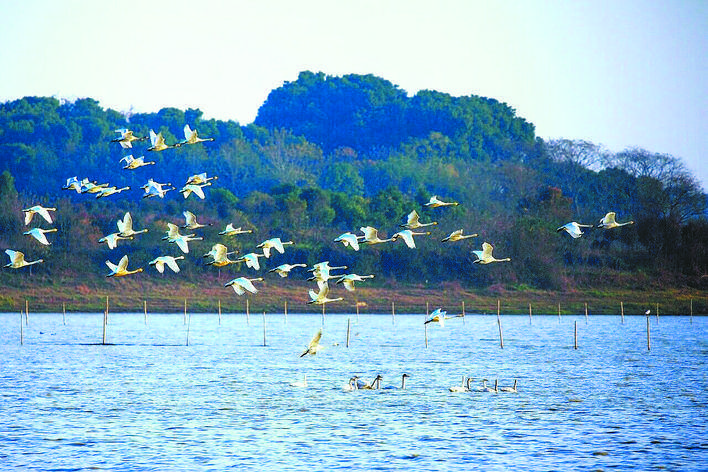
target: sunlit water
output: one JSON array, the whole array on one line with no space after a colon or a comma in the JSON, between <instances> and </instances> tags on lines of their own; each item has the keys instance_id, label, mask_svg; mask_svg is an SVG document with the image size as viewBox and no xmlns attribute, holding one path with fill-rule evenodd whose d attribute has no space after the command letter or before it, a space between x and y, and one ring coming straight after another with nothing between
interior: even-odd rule
<instances>
[{"instance_id":1,"label":"sunlit water","mask_svg":"<svg viewBox=\"0 0 708 472\"><path fill-rule=\"evenodd\" d=\"M646 318L593 317L549 316L502 316L504 348L500 348L496 316L475 315L447 321L446 326L429 325L427 350L422 315L372 315L327 315L322 343L327 347L315 356L298 357L323 322L318 315L268 315L263 347L263 316L223 315L220 325L216 314L191 315L188 344L183 314L150 314L146 325L142 314L110 314L105 347L102 343L102 314L68 314L64 326L61 314L31 314L20 346L20 314L0 314L0 468L11 470L326 470L341 469L364 470L708 470L707 319L682 317L651 318L651 351L647 351ZM518 378L518 393L449 393L448 387L460 384L463 375L508 385ZM406 390L344 392L342 388L354 373L368 380L381 373L386 385L400 386L400 375L410 373ZM308 389L289 387L307 373ZM577 320L580 349L573 349L573 326ZM351 322L350 348L345 348L348 318Z\"/></svg>"}]
</instances>

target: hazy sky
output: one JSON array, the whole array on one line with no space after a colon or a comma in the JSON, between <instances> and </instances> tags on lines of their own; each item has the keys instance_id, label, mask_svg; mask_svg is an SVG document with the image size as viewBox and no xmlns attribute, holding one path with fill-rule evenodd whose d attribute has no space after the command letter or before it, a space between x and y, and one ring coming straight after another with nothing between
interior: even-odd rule
<instances>
[{"instance_id":1,"label":"hazy sky","mask_svg":"<svg viewBox=\"0 0 708 472\"><path fill-rule=\"evenodd\" d=\"M414 95L419 89L432 89L457 96L473 94L496 98L514 107L518 115L535 124L538 137L586 139L616 151L635 146L680 157L708 189L708 159L704 158L708 140L708 0L672 0L458 1L378 0L338 1L268 0L236 1L91 1L7 0L0 3L3 26L0 30L0 102L27 96L91 97L107 108L153 113L163 107L200 108L207 117L251 123L270 91L307 70L334 75L370 73L388 80Z\"/></svg>"}]
</instances>

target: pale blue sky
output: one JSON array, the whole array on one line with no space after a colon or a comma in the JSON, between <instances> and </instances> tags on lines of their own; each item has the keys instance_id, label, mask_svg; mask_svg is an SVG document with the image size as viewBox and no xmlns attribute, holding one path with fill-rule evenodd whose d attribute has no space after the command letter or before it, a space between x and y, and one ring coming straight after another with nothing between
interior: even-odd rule
<instances>
[{"instance_id":1,"label":"pale blue sky","mask_svg":"<svg viewBox=\"0 0 708 472\"><path fill-rule=\"evenodd\" d=\"M298 71L309 70L330 74L371 73L388 80L410 93L430 88L457 96L473 94L496 98L514 107L519 115L536 125L537 135L543 138L587 139L616 152L632 145L681 157L708 190L708 127L706 118L708 107L708 2L702 0L482 1L421 0L297 1L91 1L7 0L0 3L1 24L0 33L0 102L27 96L92 97L108 108L154 113L163 107L200 108L208 118L232 119L244 124L252 122L270 90L297 78Z\"/></svg>"}]
</instances>

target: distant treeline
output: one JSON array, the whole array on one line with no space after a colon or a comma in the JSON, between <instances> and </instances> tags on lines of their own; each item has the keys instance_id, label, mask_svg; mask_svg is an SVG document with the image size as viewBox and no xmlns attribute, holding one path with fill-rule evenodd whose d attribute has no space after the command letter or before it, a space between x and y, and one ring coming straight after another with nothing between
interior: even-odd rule
<instances>
[{"instance_id":1,"label":"distant treeline","mask_svg":"<svg viewBox=\"0 0 708 472\"><path fill-rule=\"evenodd\" d=\"M206 241L195 244L178 277L196 277L216 269L204 265L201 257L216 241L249 253L261 240L277 236L297 243L267 263L331 261L348 265L355 273L377 273L376 283L393 280L405 282L459 281L461 285L556 288L657 283L696 286L707 282L708 260L708 222L706 218L706 195L678 158L637 148L613 154L587 141L561 140L546 142L535 136L534 127L504 103L478 96L456 97L433 91L422 91L411 97L389 81L370 75L327 76L321 73L302 72L297 80L272 91L252 125L203 118L201 110L165 108L156 113L129 114L102 108L96 100L85 98L71 102L45 97L27 97L0 105L0 249L13 248L47 261L32 270L72 277L98 277L107 272L103 261L128 254L137 266L161 254L180 254L161 240L168 221L183 224L182 210L197 214L201 222L214 224L202 231ZM391 236L414 208L424 221L438 221L430 237L418 239L418 249L408 249L403 243L366 247L356 253L331 241L340 234L368 224ZM161 131L168 145L182 140L185 123L216 141L147 153L147 141L136 142L131 150L109 141L117 137L116 129L129 128L140 136ZM202 172L217 176L204 201L171 192L163 199L143 199L140 188L149 178L180 187L188 176ZM38 203L58 207L53 244L46 248L25 235L21 209ZM596 223L608 211L616 211L619 220L634 220L636 224L615 230L590 229L577 241L554 230L566 222ZM130 210L137 226L151 231L110 250L96 241L112 231L125 212ZM92 195L60 190L71 176L132 189L97 201ZM513 258L511 263L481 267L471 263L483 240L494 244L496 256ZM216 234L228 223L255 229L254 233L227 240ZM129 153L157 164L133 170L123 170L120 159ZM460 202L458 207L430 210L422 205L433 195ZM440 239L457 229L480 234L477 239L441 244ZM5 270L0 277L7 281L18 274ZM149 270L140 277L161 276ZM236 267L231 272L252 270Z\"/></svg>"}]
</instances>

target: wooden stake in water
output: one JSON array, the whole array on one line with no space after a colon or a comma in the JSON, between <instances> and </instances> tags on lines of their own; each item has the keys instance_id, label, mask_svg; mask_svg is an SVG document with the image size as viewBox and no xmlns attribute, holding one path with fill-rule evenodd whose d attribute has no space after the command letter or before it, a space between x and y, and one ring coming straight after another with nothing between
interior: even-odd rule
<instances>
[{"instance_id":1,"label":"wooden stake in water","mask_svg":"<svg viewBox=\"0 0 708 472\"><path fill-rule=\"evenodd\" d=\"M588 305L586 301L585 303L585 315L586 325L588 322Z\"/></svg>"},{"instance_id":2,"label":"wooden stake in water","mask_svg":"<svg viewBox=\"0 0 708 472\"><path fill-rule=\"evenodd\" d=\"M219 298L218 301L218 322L220 327L221 325L221 317L222 313L221 306L221 302Z\"/></svg>"},{"instance_id":3,"label":"wooden stake in water","mask_svg":"<svg viewBox=\"0 0 708 472\"><path fill-rule=\"evenodd\" d=\"M395 325L395 302L392 301L391 305L392 323L393 324Z\"/></svg>"},{"instance_id":4,"label":"wooden stake in water","mask_svg":"<svg viewBox=\"0 0 708 472\"><path fill-rule=\"evenodd\" d=\"M694 300L690 299L690 321L692 325L693 319L693 301Z\"/></svg>"},{"instance_id":5,"label":"wooden stake in water","mask_svg":"<svg viewBox=\"0 0 708 472\"><path fill-rule=\"evenodd\" d=\"M28 305L28 301L26 298L25 303L25 316L26 324L29 325L29 316Z\"/></svg>"},{"instance_id":6,"label":"wooden stake in water","mask_svg":"<svg viewBox=\"0 0 708 472\"><path fill-rule=\"evenodd\" d=\"M106 300L105 317L105 322L107 325L108 321L109 305L108 296L106 296Z\"/></svg>"},{"instance_id":7,"label":"wooden stake in water","mask_svg":"<svg viewBox=\"0 0 708 472\"><path fill-rule=\"evenodd\" d=\"M428 341L427 328L427 324L424 324L425 336L425 344L426 350L428 347Z\"/></svg>"},{"instance_id":8,"label":"wooden stake in water","mask_svg":"<svg viewBox=\"0 0 708 472\"><path fill-rule=\"evenodd\" d=\"M108 311L104 311L103 323L102 338L102 344L104 345L106 344L107 332L108 315Z\"/></svg>"},{"instance_id":9,"label":"wooden stake in water","mask_svg":"<svg viewBox=\"0 0 708 472\"><path fill-rule=\"evenodd\" d=\"M265 310L262 314L263 318L263 346L266 346L267 342L266 337L266 317Z\"/></svg>"},{"instance_id":10,"label":"wooden stake in water","mask_svg":"<svg viewBox=\"0 0 708 472\"><path fill-rule=\"evenodd\" d=\"M561 318L561 306L559 302L558 305L558 318L560 324Z\"/></svg>"},{"instance_id":11,"label":"wooden stake in water","mask_svg":"<svg viewBox=\"0 0 708 472\"><path fill-rule=\"evenodd\" d=\"M426 301L426 319L428 318L429 314L429 303L430 302Z\"/></svg>"},{"instance_id":12,"label":"wooden stake in water","mask_svg":"<svg viewBox=\"0 0 708 472\"><path fill-rule=\"evenodd\" d=\"M66 313L65 302L63 302L62 305L63 323L63 325L66 325Z\"/></svg>"},{"instance_id":13,"label":"wooden stake in water","mask_svg":"<svg viewBox=\"0 0 708 472\"><path fill-rule=\"evenodd\" d=\"M186 322L187 327L186 344L186 346L189 346L190 342L190 335L191 317L191 313L187 318L187 324Z\"/></svg>"},{"instance_id":14,"label":"wooden stake in water","mask_svg":"<svg viewBox=\"0 0 708 472\"><path fill-rule=\"evenodd\" d=\"M501 319L498 315L498 324L500 339L500 348L503 349L504 347L503 335L503 331L502 326Z\"/></svg>"},{"instance_id":15,"label":"wooden stake in water","mask_svg":"<svg viewBox=\"0 0 708 472\"><path fill-rule=\"evenodd\" d=\"M624 310L623 303L621 300L621 323L624 324Z\"/></svg>"},{"instance_id":16,"label":"wooden stake in water","mask_svg":"<svg viewBox=\"0 0 708 472\"><path fill-rule=\"evenodd\" d=\"M497 317L499 320L500 316L500 301L498 298L497 303Z\"/></svg>"},{"instance_id":17,"label":"wooden stake in water","mask_svg":"<svg viewBox=\"0 0 708 472\"><path fill-rule=\"evenodd\" d=\"M463 324L465 324L465 301L462 301L462 312Z\"/></svg>"},{"instance_id":18,"label":"wooden stake in water","mask_svg":"<svg viewBox=\"0 0 708 472\"><path fill-rule=\"evenodd\" d=\"M347 320L347 324L346 343L346 347L349 348L350 336L350 318L348 318Z\"/></svg>"},{"instance_id":19,"label":"wooden stake in water","mask_svg":"<svg viewBox=\"0 0 708 472\"><path fill-rule=\"evenodd\" d=\"M577 321L578 320L574 321L574 349L578 350L578 342L577 325Z\"/></svg>"},{"instance_id":20,"label":"wooden stake in water","mask_svg":"<svg viewBox=\"0 0 708 472\"><path fill-rule=\"evenodd\" d=\"M321 323L323 327L325 323L325 303L323 303L322 306Z\"/></svg>"},{"instance_id":21,"label":"wooden stake in water","mask_svg":"<svg viewBox=\"0 0 708 472\"><path fill-rule=\"evenodd\" d=\"M184 323L186 326L187 322L187 300L185 297L184 302Z\"/></svg>"},{"instance_id":22,"label":"wooden stake in water","mask_svg":"<svg viewBox=\"0 0 708 472\"><path fill-rule=\"evenodd\" d=\"M355 302L356 310L357 322L359 322L359 306L360 306L358 301Z\"/></svg>"},{"instance_id":23,"label":"wooden stake in water","mask_svg":"<svg viewBox=\"0 0 708 472\"><path fill-rule=\"evenodd\" d=\"M288 314L287 305L287 300L285 300L284 303L284 314L285 324L287 324L287 318Z\"/></svg>"},{"instance_id":24,"label":"wooden stake in water","mask_svg":"<svg viewBox=\"0 0 708 472\"><path fill-rule=\"evenodd\" d=\"M247 325L251 326L250 325L250 313L249 300L247 297L246 302L246 307Z\"/></svg>"},{"instance_id":25,"label":"wooden stake in water","mask_svg":"<svg viewBox=\"0 0 708 472\"><path fill-rule=\"evenodd\" d=\"M649 352L651 349L650 330L650 325L649 314L647 314L646 319L646 323L647 343L647 348Z\"/></svg>"},{"instance_id":26,"label":"wooden stake in water","mask_svg":"<svg viewBox=\"0 0 708 472\"><path fill-rule=\"evenodd\" d=\"M655 308L656 308L656 312L657 324L659 324L659 305L657 302Z\"/></svg>"},{"instance_id":27,"label":"wooden stake in water","mask_svg":"<svg viewBox=\"0 0 708 472\"><path fill-rule=\"evenodd\" d=\"M529 305L529 323L532 324L532 307L530 302Z\"/></svg>"},{"instance_id":28,"label":"wooden stake in water","mask_svg":"<svg viewBox=\"0 0 708 472\"><path fill-rule=\"evenodd\" d=\"M21 309L20 314L20 322L21 340L21 345L25 344L24 343L24 326L23 313Z\"/></svg>"},{"instance_id":29,"label":"wooden stake in water","mask_svg":"<svg viewBox=\"0 0 708 472\"><path fill-rule=\"evenodd\" d=\"M147 326L147 307L146 300L144 300L144 325Z\"/></svg>"}]
</instances>

